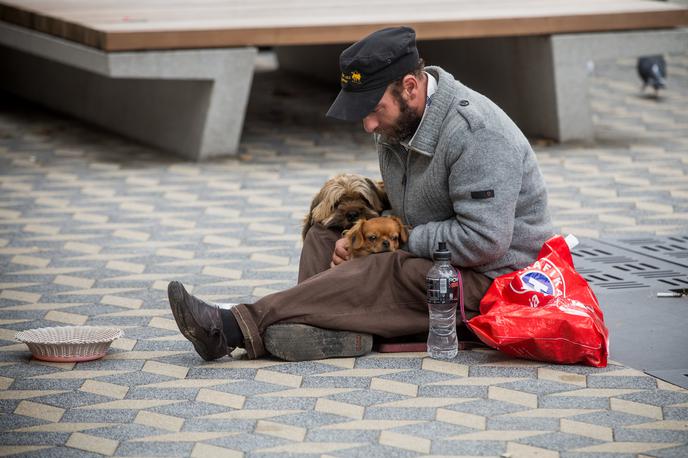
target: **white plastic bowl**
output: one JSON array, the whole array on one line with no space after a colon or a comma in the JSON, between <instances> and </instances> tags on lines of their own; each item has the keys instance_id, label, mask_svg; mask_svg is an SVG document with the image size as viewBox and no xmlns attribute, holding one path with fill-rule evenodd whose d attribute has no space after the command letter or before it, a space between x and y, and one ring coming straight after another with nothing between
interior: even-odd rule
<instances>
[{"instance_id":1,"label":"white plastic bowl","mask_svg":"<svg viewBox=\"0 0 688 458\"><path fill-rule=\"evenodd\" d=\"M62 327L51 327L34 329L18 332L15 337L18 341L26 343L35 359L54 362L80 362L98 359L104 356L113 341L123 336L123 330L115 328L94 326L66 326Z\"/></svg>"}]
</instances>

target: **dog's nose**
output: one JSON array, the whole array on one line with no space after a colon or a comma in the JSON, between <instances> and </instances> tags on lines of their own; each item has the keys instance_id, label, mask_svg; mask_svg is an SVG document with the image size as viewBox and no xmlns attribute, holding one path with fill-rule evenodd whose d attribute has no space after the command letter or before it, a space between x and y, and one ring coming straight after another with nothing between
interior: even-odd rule
<instances>
[{"instance_id":1,"label":"dog's nose","mask_svg":"<svg viewBox=\"0 0 688 458\"><path fill-rule=\"evenodd\" d=\"M390 247L390 242L388 240L384 240L382 243L383 247L387 249L388 248Z\"/></svg>"},{"instance_id":2,"label":"dog's nose","mask_svg":"<svg viewBox=\"0 0 688 458\"><path fill-rule=\"evenodd\" d=\"M355 211L351 211L346 214L346 217L348 221L353 223L354 222L359 219L359 212Z\"/></svg>"}]
</instances>

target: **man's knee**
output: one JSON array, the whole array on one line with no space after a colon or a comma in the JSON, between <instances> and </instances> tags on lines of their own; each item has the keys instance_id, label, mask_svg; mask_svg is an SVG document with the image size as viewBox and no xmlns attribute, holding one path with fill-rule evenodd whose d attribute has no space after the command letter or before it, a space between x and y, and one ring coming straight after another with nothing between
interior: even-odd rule
<instances>
[{"instance_id":1,"label":"man's knee","mask_svg":"<svg viewBox=\"0 0 688 458\"><path fill-rule=\"evenodd\" d=\"M318 223L316 223L307 230L304 240L304 246L308 244L308 245L313 244L322 245L331 243L334 247L334 243L341 237L341 234L336 231L328 229Z\"/></svg>"},{"instance_id":2,"label":"man's knee","mask_svg":"<svg viewBox=\"0 0 688 458\"><path fill-rule=\"evenodd\" d=\"M299 283L323 271L329 269L335 244L339 237L337 233L324 227L320 224L316 224L309 228L304 239L299 266L298 283Z\"/></svg>"}]
</instances>

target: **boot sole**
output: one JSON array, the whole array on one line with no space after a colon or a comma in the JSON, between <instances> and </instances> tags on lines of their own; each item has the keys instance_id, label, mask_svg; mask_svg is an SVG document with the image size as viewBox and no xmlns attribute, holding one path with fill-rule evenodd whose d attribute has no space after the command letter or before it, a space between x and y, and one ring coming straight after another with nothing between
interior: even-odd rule
<instances>
[{"instance_id":1,"label":"boot sole","mask_svg":"<svg viewBox=\"0 0 688 458\"><path fill-rule=\"evenodd\" d=\"M215 359L210 354L206 346L188 331L188 327L184 317L185 317L185 313L183 309L185 301L184 300L184 289L182 284L176 281L168 283L168 297L173 315L179 329L183 336L192 343L197 353L206 361L211 361Z\"/></svg>"},{"instance_id":2,"label":"boot sole","mask_svg":"<svg viewBox=\"0 0 688 458\"><path fill-rule=\"evenodd\" d=\"M264 334L263 339L266 350L271 354L281 359L289 361L304 361L331 358L360 356L368 353L372 350L373 340L372 335L368 334L355 332L330 330L302 324L275 324L267 328Z\"/></svg>"}]
</instances>

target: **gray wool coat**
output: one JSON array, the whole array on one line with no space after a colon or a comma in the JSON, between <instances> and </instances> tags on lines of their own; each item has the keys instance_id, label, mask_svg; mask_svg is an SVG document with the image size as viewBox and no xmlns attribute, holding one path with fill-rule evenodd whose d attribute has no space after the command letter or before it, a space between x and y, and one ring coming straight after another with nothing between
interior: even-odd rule
<instances>
[{"instance_id":1,"label":"gray wool coat","mask_svg":"<svg viewBox=\"0 0 688 458\"><path fill-rule=\"evenodd\" d=\"M512 120L492 101L455 80L452 75L438 67L427 67L426 71L438 79L438 87L416 133L407 146L386 144L380 136L375 136L381 173L394 212L411 227L408 250L417 256L430 258L439 241L446 241L452 255L452 263L457 267L474 269L492 278L524 267L534 261L544 241L554 234L548 210L545 184L530 144Z\"/></svg>"}]
</instances>

